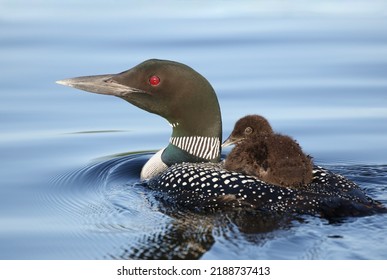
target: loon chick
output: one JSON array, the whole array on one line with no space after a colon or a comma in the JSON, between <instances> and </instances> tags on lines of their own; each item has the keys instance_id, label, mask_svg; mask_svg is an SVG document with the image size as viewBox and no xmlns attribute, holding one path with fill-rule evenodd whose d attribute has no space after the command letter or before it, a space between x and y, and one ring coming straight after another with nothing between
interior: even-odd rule
<instances>
[{"instance_id":1,"label":"loon chick","mask_svg":"<svg viewBox=\"0 0 387 280\"><path fill-rule=\"evenodd\" d=\"M215 92L207 80L195 70L181 63L163 60L151 59L121 73L73 78L59 81L57 83L95 93L117 96L144 110L164 117L170 124L173 130L168 146L155 154L144 166L141 172L141 177L148 187L156 191L161 197L184 209L205 210L245 207L260 211L308 214L330 217L356 215L366 215L386 210L381 204L368 197L360 187L343 177L320 167L313 166L313 181L302 188L281 187L263 182L255 177L225 170L220 163L222 126L220 109Z\"/></svg>"},{"instance_id":2,"label":"loon chick","mask_svg":"<svg viewBox=\"0 0 387 280\"><path fill-rule=\"evenodd\" d=\"M254 176L270 184L288 187L296 187L303 186L310 183L313 178L313 166L311 158L303 153L302 149L297 142L288 136L274 133L268 121L264 117L257 115L248 115L237 121L231 134L222 146L224 147L232 144L236 145L226 158L225 163L225 168L231 171L235 171Z\"/></svg>"}]
</instances>

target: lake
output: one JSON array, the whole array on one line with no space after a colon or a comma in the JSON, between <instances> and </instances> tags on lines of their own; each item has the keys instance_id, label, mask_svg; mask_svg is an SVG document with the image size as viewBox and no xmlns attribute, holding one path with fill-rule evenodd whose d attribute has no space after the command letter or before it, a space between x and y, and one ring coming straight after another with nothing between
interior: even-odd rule
<instances>
[{"instance_id":1,"label":"lake","mask_svg":"<svg viewBox=\"0 0 387 280\"><path fill-rule=\"evenodd\" d=\"M224 139L229 135L237 119L248 114L261 114L270 121L275 131L293 136L317 164L343 175L357 183L373 198L387 205L387 1L251 1L182 1L172 0L154 3L139 1L115 1L1 0L0 8L0 259L292 259L387 259L387 215L345 218L335 222L311 216L303 216L274 223L247 213L217 213L207 214L184 212L164 207L139 182L139 169L153 153L167 145L172 130L164 119L141 110L117 98L87 93L57 85L55 81L71 77L122 72L149 58L169 59L189 65L207 78L217 93L222 112Z\"/></svg>"}]
</instances>

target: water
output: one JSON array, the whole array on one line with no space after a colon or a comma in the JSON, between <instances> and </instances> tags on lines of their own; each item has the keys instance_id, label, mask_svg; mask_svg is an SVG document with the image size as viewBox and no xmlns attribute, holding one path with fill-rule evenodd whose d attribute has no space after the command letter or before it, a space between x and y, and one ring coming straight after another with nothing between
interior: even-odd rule
<instances>
[{"instance_id":1,"label":"water","mask_svg":"<svg viewBox=\"0 0 387 280\"><path fill-rule=\"evenodd\" d=\"M312 155L317 163L346 176L361 185L371 197L387 203L387 1L291 1L192 1L166 1L164 5L138 1L65 1L4 1L0 2L0 158L0 259L82 259L149 258L256 259L387 259L387 215L343 219L333 223L320 218L306 216L295 219L282 219L253 216L249 213L232 213L196 214L168 208L157 201L151 192L138 183L138 174L142 165L153 152L165 146L171 131L167 123L159 117L145 112L117 98L90 94L55 85L56 80L74 76L121 72L149 58L159 58L179 61L189 65L207 77L217 92L223 115L224 138L228 135L237 119L247 114L258 113L268 117L276 131L291 135Z\"/></svg>"}]
</instances>

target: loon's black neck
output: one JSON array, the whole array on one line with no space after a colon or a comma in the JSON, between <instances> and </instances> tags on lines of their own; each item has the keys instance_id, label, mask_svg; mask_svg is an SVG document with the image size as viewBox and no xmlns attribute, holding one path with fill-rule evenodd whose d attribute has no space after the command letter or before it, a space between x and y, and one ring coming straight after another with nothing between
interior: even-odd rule
<instances>
[{"instance_id":1,"label":"loon's black neck","mask_svg":"<svg viewBox=\"0 0 387 280\"><path fill-rule=\"evenodd\" d=\"M201 104L197 104L196 108L194 103L189 108L187 105L185 114L179 114L186 118L174 120L168 120L173 128L172 134L170 138L169 144L164 151L161 158L163 162L169 166L176 163L187 162L217 162L220 160L222 135L222 131L221 114L218 102L215 95L212 95L216 98L209 98Z\"/></svg>"}]
</instances>

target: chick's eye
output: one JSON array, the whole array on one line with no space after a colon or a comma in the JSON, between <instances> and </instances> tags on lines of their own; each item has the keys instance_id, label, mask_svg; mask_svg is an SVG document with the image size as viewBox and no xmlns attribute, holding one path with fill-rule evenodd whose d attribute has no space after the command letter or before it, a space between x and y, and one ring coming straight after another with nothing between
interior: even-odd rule
<instances>
[{"instance_id":1,"label":"chick's eye","mask_svg":"<svg viewBox=\"0 0 387 280\"><path fill-rule=\"evenodd\" d=\"M153 86L157 86L160 82L160 78L158 76L154 75L149 78L149 83Z\"/></svg>"},{"instance_id":2,"label":"chick's eye","mask_svg":"<svg viewBox=\"0 0 387 280\"><path fill-rule=\"evenodd\" d=\"M251 134L253 131L254 130L250 127L246 127L245 130L245 134Z\"/></svg>"}]
</instances>

